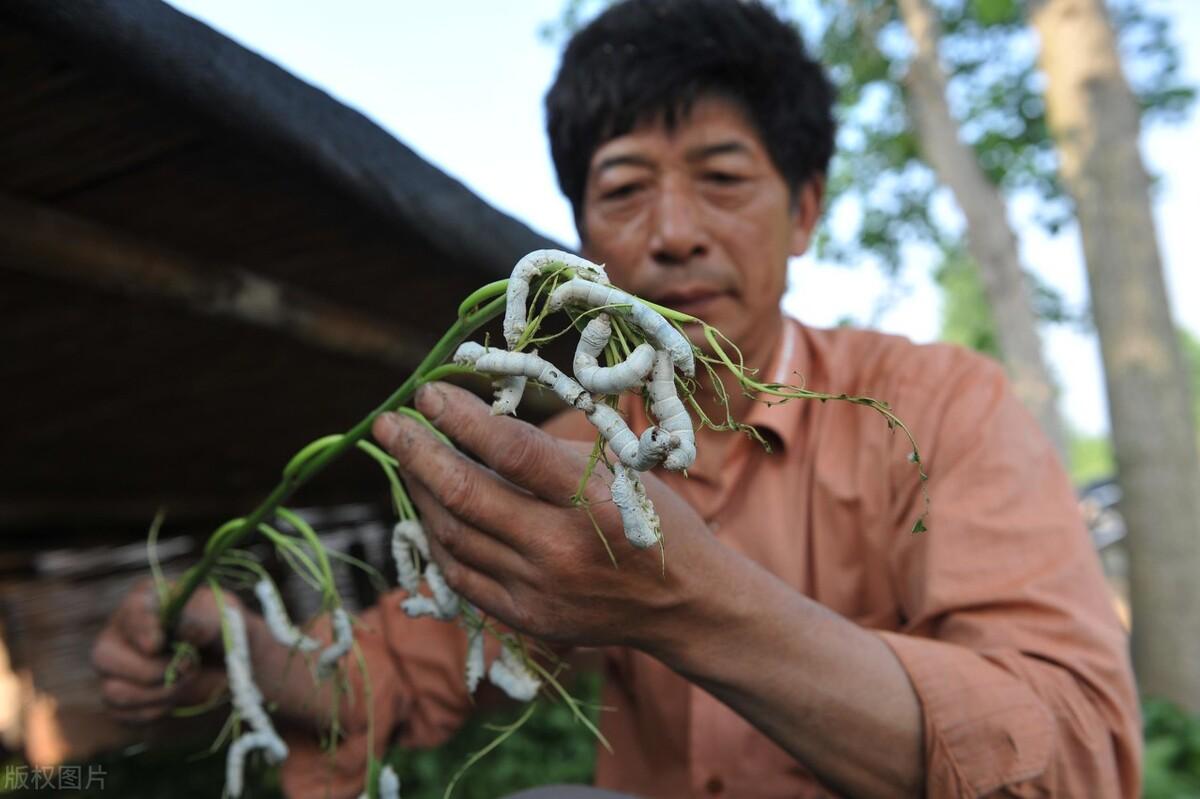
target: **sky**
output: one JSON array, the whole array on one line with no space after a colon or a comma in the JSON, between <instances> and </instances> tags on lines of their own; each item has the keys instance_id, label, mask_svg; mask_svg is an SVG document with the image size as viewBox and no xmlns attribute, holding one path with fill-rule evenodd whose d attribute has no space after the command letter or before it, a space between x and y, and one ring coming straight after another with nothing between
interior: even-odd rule
<instances>
[{"instance_id":1,"label":"sky","mask_svg":"<svg viewBox=\"0 0 1200 799\"><path fill-rule=\"evenodd\" d=\"M544 133L542 99L557 66L558 49L538 36L540 26L556 19L564 0L446 0L436 3L407 0L346 0L298 3L282 0L168 0L173 4L358 110L493 205L569 247L578 244L568 205L558 192ZM788 312L812 326L830 326L847 317L924 343L938 339L941 297L921 259L913 256L902 271L898 295L883 315L874 314L881 298L894 289L877 270L820 263L810 255L792 260L784 305ZM1184 123L1144 130L1141 146L1149 168L1160 177L1153 204L1175 322L1200 336L1200 270L1195 269L1200 200L1200 114L1194 107ZM1063 326L1048 326L1042 331L1050 365L1062 385L1061 408L1069 425L1093 435L1108 430L1107 409L1096 336ZM1087 292L1081 245L1073 227L1052 238L1030 221L1030 209L1017 202L1010 210L1025 263L1064 296L1071 308L1085 307ZM1194 85L1200 85L1200 3L1195 0L1151 0L1154 8L1171 17L1173 34L1183 50L1183 76Z\"/></svg>"}]
</instances>

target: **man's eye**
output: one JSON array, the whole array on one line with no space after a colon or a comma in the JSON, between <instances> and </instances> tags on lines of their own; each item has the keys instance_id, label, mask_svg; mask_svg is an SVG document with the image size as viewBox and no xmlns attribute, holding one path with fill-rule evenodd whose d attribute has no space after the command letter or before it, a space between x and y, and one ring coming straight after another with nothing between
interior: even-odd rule
<instances>
[{"instance_id":1,"label":"man's eye","mask_svg":"<svg viewBox=\"0 0 1200 799\"><path fill-rule=\"evenodd\" d=\"M740 175L732 173L714 171L705 173L703 178L708 182L724 186L735 185L744 181L744 178Z\"/></svg>"},{"instance_id":2,"label":"man's eye","mask_svg":"<svg viewBox=\"0 0 1200 799\"><path fill-rule=\"evenodd\" d=\"M639 183L626 183L603 192L601 196L602 200L618 200L627 198L638 192L643 186Z\"/></svg>"}]
</instances>

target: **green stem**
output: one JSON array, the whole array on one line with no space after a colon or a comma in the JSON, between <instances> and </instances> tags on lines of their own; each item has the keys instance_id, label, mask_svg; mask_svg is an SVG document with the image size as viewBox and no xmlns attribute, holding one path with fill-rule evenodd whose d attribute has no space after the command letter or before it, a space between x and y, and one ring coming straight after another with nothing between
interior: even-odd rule
<instances>
[{"instance_id":1,"label":"green stem","mask_svg":"<svg viewBox=\"0 0 1200 799\"><path fill-rule=\"evenodd\" d=\"M292 526L300 536L304 538L313 550L320 575L320 581L323 587L323 597L327 609L332 609L335 605L333 601L336 597L336 585L326 551L317 534L305 520L292 511L285 507L280 506L275 509L278 516Z\"/></svg>"},{"instance_id":2,"label":"green stem","mask_svg":"<svg viewBox=\"0 0 1200 799\"><path fill-rule=\"evenodd\" d=\"M479 309L463 314L447 331L416 369L393 394L335 442L326 446L281 480L255 510L222 536L220 541L208 548L200 561L183 575L163 609L161 619L168 639L173 638L184 607L192 595L216 564L224 550L235 545L274 517L279 507L313 477L368 435L376 418L409 402L419 386L444 373L439 369L463 341L477 329L501 314L505 306L505 299L500 281L490 285L472 295L471 299L485 291L496 292L495 296Z\"/></svg>"},{"instance_id":3,"label":"green stem","mask_svg":"<svg viewBox=\"0 0 1200 799\"><path fill-rule=\"evenodd\" d=\"M638 297L639 301L669 320L679 323L685 324L692 323L699 323L703 324L702 320L688 314L657 304L645 299Z\"/></svg>"},{"instance_id":4,"label":"green stem","mask_svg":"<svg viewBox=\"0 0 1200 799\"><path fill-rule=\"evenodd\" d=\"M467 297L460 305L457 313L460 320L466 318L481 304L506 294L508 279L503 279L488 284L478 289Z\"/></svg>"}]
</instances>

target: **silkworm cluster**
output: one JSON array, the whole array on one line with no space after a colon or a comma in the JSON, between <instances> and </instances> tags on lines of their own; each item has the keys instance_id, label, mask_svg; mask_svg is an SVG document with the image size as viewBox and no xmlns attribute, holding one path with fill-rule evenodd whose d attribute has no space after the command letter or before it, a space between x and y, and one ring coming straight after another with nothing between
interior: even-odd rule
<instances>
[{"instance_id":1,"label":"silkworm cluster","mask_svg":"<svg viewBox=\"0 0 1200 799\"><path fill-rule=\"evenodd\" d=\"M557 285L548 296L546 306L552 311L570 307L594 314L582 330L573 361L574 380L534 353L486 347L474 342L461 344L453 360L497 379L493 414L514 413L529 379L549 389L569 405L583 411L618 458L611 493L621 516L627 538L636 546L647 547L659 539L659 520L637 473L661 465L672 471L684 471L696 462L695 435L689 413L676 392L675 369L691 378L695 371L693 347L684 335L658 312L630 294L610 285L602 268L569 253L543 249L525 257L515 266L508 285L504 331L509 347L516 347L527 327L527 299L533 279L564 266L575 269L575 276ZM637 437L620 414L591 395L615 395L644 387L650 400L650 414L658 423ZM600 358L610 341L614 314L638 328L648 341L637 345L621 363L602 368ZM413 600L414 607L430 613L432 602Z\"/></svg>"}]
</instances>

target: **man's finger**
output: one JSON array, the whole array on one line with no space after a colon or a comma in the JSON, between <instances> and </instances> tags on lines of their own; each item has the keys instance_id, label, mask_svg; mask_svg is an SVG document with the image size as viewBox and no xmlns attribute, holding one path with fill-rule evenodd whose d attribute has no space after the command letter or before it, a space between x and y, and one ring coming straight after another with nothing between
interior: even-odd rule
<instances>
[{"instance_id":1,"label":"man's finger","mask_svg":"<svg viewBox=\"0 0 1200 799\"><path fill-rule=\"evenodd\" d=\"M511 621L514 615L514 606L510 594L502 585L490 576L478 571L459 561L444 549L435 537L429 540L431 554L441 570L445 582L454 592L468 601L486 614L507 622Z\"/></svg>"},{"instance_id":2,"label":"man's finger","mask_svg":"<svg viewBox=\"0 0 1200 799\"><path fill-rule=\"evenodd\" d=\"M150 580L142 580L126 597L115 616L116 628L129 644L146 656L158 654L164 643L158 615L159 603L153 584Z\"/></svg>"},{"instance_id":3,"label":"man's finger","mask_svg":"<svg viewBox=\"0 0 1200 799\"><path fill-rule=\"evenodd\" d=\"M422 484L439 504L459 519L492 535L522 555L528 554L531 549L528 533L531 519L546 523L545 514L566 513L565 509L548 504L499 476L493 471L469 459L458 451L439 442L430 431L410 418L381 416L375 426L375 434L397 459L407 482Z\"/></svg>"},{"instance_id":4,"label":"man's finger","mask_svg":"<svg viewBox=\"0 0 1200 799\"><path fill-rule=\"evenodd\" d=\"M161 683L156 686L149 686L109 677L101 682L101 696L104 702L109 708L126 711L157 707L169 707L182 686L179 682L168 686Z\"/></svg>"},{"instance_id":5,"label":"man's finger","mask_svg":"<svg viewBox=\"0 0 1200 799\"><path fill-rule=\"evenodd\" d=\"M157 722L164 718L172 708L168 705L159 705L127 710L112 709L110 713L119 723L130 726L143 726Z\"/></svg>"},{"instance_id":6,"label":"man's finger","mask_svg":"<svg viewBox=\"0 0 1200 799\"><path fill-rule=\"evenodd\" d=\"M445 551L456 560L478 571L492 576L502 583L515 578L522 579L529 567L528 562L519 553L496 536L482 531L449 513L424 485L416 481L410 481L409 488L413 501L421 511L422 520L432 542L436 542Z\"/></svg>"},{"instance_id":7,"label":"man's finger","mask_svg":"<svg viewBox=\"0 0 1200 799\"><path fill-rule=\"evenodd\" d=\"M576 489L586 462L552 436L532 425L509 416L492 416L490 407L469 391L446 383L431 383L417 391L416 406L441 431L505 478L547 501L565 506Z\"/></svg>"},{"instance_id":8,"label":"man's finger","mask_svg":"<svg viewBox=\"0 0 1200 799\"><path fill-rule=\"evenodd\" d=\"M106 677L115 677L128 681L150 686L162 684L169 659L162 657L146 657L129 648L110 630L103 633L97 640L92 651L92 663L98 673Z\"/></svg>"}]
</instances>

